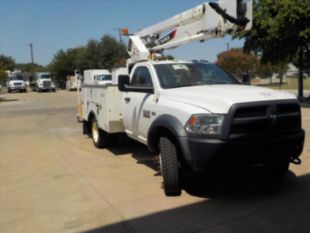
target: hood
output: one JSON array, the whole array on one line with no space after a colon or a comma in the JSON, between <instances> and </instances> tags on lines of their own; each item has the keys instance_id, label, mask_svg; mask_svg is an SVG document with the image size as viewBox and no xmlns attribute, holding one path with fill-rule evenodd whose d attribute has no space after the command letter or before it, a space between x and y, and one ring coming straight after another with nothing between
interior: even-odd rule
<instances>
[{"instance_id":1,"label":"hood","mask_svg":"<svg viewBox=\"0 0 310 233\"><path fill-rule=\"evenodd\" d=\"M52 82L52 80L50 79L38 79L39 84L40 83L47 82Z\"/></svg>"},{"instance_id":2,"label":"hood","mask_svg":"<svg viewBox=\"0 0 310 233\"><path fill-rule=\"evenodd\" d=\"M112 84L112 81L108 80L108 81L101 80L97 82L97 84L102 85L108 84Z\"/></svg>"},{"instance_id":3,"label":"hood","mask_svg":"<svg viewBox=\"0 0 310 233\"><path fill-rule=\"evenodd\" d=\"M207 111L214 113L227 113L229 109L233 104L240 103L280 100L291 99L293 100L297 98L292 94L285 92L281 91L277 91L270 89L258 87L243 85L205 85L201 86L196 86L177 88L166 90L163 91L163 95L169 100L176 101L199 107Z\"/></svg>"},{"instance_id":4,"label":"hood","mask_svg":"<svg viewBox=\"0 0 310 233\"><path fill-rule=\"evenodd\" d=\"M9 84L24 84L24 81L22 80L11 80L10 79Z\"/></svg>"}]
</instances>

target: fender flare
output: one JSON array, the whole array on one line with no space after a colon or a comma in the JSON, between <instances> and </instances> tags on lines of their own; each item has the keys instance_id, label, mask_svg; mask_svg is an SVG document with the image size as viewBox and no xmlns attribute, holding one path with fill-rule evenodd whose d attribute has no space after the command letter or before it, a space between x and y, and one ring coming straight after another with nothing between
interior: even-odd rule
<instances>
[{"instance_id":1,"label":"fender flare","mask_svg":"<svg viewBox=\"0 0 310 233\"><path fill-rule=\"evenodd\" d=\"M86 135L90 135L91 133L91 121L94 117L96 119L97 116L96 115L93 111L90 111L88 114L86 119L83 119L82 124L83 122L83 134Z\"/></svg>"},{"instance_id":2,"label":"fender flare","mask_svg":"<svg viewBox=\"0 0 310 233\"><path fill-rule=\"evenodd\" d=\"M95 111L91 111L88 113L87 120L87 121L91 121L89 120L93 118L97 119L97 115L93 112Z\"/></svg>"},{"instance_id":3,"label":"fender flare","mask_svg":"<svg viewBox=\"0 0 310 233\"><path fill-rule=\"evenodd\" d=\"M175 137L179 144L180 144L179 138L182 137L187 137L187 134L183 126L179 120L176 117L166 114L159 116L152 124L149 129L147 137L147 143L149 150L153 152L157 152L158 150L157 145L158 147L158 137L160 133L160 129L164 128L167 130Z\"/></svg>"}]
</instances>

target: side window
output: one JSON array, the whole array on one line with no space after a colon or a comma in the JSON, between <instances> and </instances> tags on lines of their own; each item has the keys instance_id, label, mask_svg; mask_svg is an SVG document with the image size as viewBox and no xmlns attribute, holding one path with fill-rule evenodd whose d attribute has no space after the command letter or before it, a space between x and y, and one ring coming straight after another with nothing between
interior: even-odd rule
<instances>
[{"instance_id":1,"label":"side window","mask_svg":"<svg viewBox=\"0 0 310 233\"><path fill-rule=\"evenodd\" d=\"M138 67L135 71L133 75L133 77L131 81L131 85L137 86L148 87L152 87L153 85L150 73L147 67Z\"/></svg>"}]
</instances>

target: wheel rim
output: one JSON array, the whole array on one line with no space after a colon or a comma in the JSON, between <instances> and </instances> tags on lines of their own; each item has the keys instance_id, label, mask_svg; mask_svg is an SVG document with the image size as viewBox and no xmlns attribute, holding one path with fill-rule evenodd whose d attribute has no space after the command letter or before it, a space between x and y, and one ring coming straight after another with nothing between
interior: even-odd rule
<instances>
[{"instance_id":1,"label":"wheel rim","mask_svg":"<svg viewBox=\"0 0 310 233\"><path fill-rule=\"evenodd\" d=\"M97 125L96 121L93 121L92 124L92 137L94 141L94 142L98 142L99 134Z\"/></svg>"}]
</instances>

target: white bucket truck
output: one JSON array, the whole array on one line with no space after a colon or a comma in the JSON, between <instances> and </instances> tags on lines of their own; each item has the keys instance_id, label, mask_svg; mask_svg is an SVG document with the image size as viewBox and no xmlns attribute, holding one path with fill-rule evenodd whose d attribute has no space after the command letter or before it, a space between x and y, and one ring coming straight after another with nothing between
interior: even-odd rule
<instances>
[{"instance_id":1,"label":"white bucket truck","mask_svg":"<svg viewBox=\"0 0 310 233\"><path fill-rule=\"evenodd\" d=\"M199 172L238 160L248 164L262 164L271 172L278 175L287 172L290 162L300 163L299 157L303 149L304 139L304 131L301 127L301 112L299 104L294 95L269 89L242 85L233 77L217 66L204 61L154 61L150 58L168 48L173 48L185 43L216 38L250 29L252 22L252 1L221 0L217 3L207 2L130 36L128 49L130 56L128 67L129 75L119 75L118 85L93 86L87 85L82 86L83 98L83 130L85 134L90 134L96 147L100 148L109 146L115 134L126 133L129 137L146 145L153 152L159 154L159 158L164 190L166 195L180 195L182 190L181 181L182 173L187 169L194 172ZM162 37L163 32L166 36Z\"/></svg>"},{"instance_id":2,"label":"white bucket truck","mask_svg":"<svg viewBox=\"0 0 310 233\"><path fill-rule=\"evenodd\" d=\"M101 85L108 84L112 83L112 78L111 74L108 70L104 69L96 69L92 70L85 70L84 73L84 84L91 85Z\"/></svg>"},{"instance_id":3,"label":"white bucket truck","mask_svg":"<svg viewBox=\"0 0 310 233\"><path fill-rule=\"evenodd\" d=\"M67 77L66 86L66 90L71 91L79 90L77 89L80 87L82 78L81 72L79 70L75 70L74 73L74 75L68 75Z\"/></svg>"}]
</instances>

